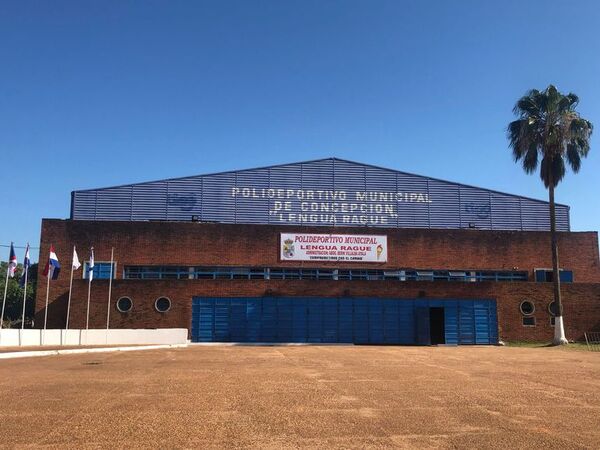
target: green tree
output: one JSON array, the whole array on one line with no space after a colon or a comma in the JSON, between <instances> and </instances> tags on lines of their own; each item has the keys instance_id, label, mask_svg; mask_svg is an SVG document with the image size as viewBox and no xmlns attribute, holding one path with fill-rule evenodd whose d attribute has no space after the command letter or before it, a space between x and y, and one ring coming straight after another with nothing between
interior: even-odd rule
<instances>
[{"instance_id":1,"label":"green tree","mask_svg":"<svg viewBox=\"0 0 600 450\"><path fill-rule=\"evenodd\" d=\"M9 278L8 281L6 302L4 316L3 328L8 328L21 325L23 301L24 290L19 285L19 279L23 271L23 266L19 264L14 278ZM35 300L37 271L37 264L33 264L29 269L28 274L27 293L25 317L26 328L30 324L33 319L35 306L34 304ZM2 308L2 303L6 279L6 275L8 266L7 262L0 262L0 308Z\"/></svg>"},{"instance_id":2,"label":"green tree","mask_svg":"<svg viewBox=\"0 0 600 450\"><path fill-rule=\"evenodd\" d=\"M590 139L593 128L592 123L581 117L576 110L579 100L575 94L571 93L564 95L557 90L555 86L549 85L544 91L532 90L518 100L512 112L519 118L508 125L507 134L515 162L521 162L525 172L530 174L536 171L540 160L540 176L549 193L552 261L553 267L554 299L556 310L554 344L559 345L567 343L564 331L562 304L561 300L554 192L556 187L563 178L568 164L575 174L580 170L582 158L586 157L590 148Z\"/></svg>"}]
</instances>

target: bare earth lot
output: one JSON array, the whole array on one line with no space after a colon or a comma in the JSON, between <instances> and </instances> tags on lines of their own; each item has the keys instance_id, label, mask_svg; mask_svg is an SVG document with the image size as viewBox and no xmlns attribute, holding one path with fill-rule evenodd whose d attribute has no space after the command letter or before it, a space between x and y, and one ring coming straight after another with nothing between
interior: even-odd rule
<instances>
[{"instance_id":1,"label":"bare earth lot","mask_svg":"<svg viewBox=\"0 0 600 450\"><path fill-rule=\"evenodd\" d=\"M0 361L0 446L95 447L314 447L513 448L517 447L600 448L600 354L549 348L453 347L209 347L195 346L185 349L60 356Z\"/></svg>"}]
</instances>

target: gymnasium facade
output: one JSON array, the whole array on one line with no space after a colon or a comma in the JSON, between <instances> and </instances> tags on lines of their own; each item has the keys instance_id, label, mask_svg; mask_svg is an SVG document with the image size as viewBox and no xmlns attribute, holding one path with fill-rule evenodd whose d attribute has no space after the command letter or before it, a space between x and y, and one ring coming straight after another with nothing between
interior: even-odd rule
<instances>
[{"instance_id":1,"label":"gymnasium facade","mask_svg":"<svg viewBox=\"0 0 600 450\"><path fill-rule=\"evenodd\" d=\"M80 259L86 261L93 246L95 258L89 314L91 328L106 328L108 312L110 328L188 328L192 342L291 342L379 344L494 344L501 340L551 341L554 325L548 203L538 200L334 158L313 161L72 192L70 219L43 219L40 255L45 255L52 244L64 268L58 280L51 282L48 312L48 328L65 327L72 247L76 246ZM600 269L597 232L570 232L568 205L557 205L557 221L565 326L568 339L583 339L583 333L600 328ZM86 264L74 276L69 328L86 328L88 286ZM36 324L44 322L45 289L37 289Z\"/></svg>"}]
</instances>

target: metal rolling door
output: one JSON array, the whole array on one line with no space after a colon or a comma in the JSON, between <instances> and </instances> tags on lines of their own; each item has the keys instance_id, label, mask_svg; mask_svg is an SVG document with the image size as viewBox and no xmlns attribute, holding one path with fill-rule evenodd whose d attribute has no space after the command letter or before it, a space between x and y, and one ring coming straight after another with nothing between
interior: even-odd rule
<instances>
[{"instance_id":1,"label":"metal rolling door","mask_svg":"<svg viewBox=\"0 0 600 450\"><path fill-rule=\"evenodd\" d=\"M479 344L497 344L498 340L498 331L496 300L464 300L458 301L458 344L468 345Z\"/></svg>"},{"instance_id":2,"label":"metal rolling door","mask_svg":"<svg viewBox=\"0 0 600 450\"><path fill-rule=\"evenodd\" d=\"M369 304L369 343L374 344L380 344L384 343L384 319L383 302L381 299L373 298L368 300Z\"/></svg>"},{"instance_id":3,"label":"metal rolling door","mask_svg":"<svg viewBox=\"0 0 600 450\"><path fill-rule=\"evenodd\" d=\"M293 329L294 331L293 322L293 298L277 298L277 342L294 342Z\"/></svg>"},{"instance_id":4,"label":"metal rolling door","mask_svg":"<svg viewBox=\"0 0 600 450\"><path fill-rule=\"evenodd\" d=\"M233 342L243 342L247 340L247 303L246 299L232 298L230 304L230 322L229 326L230 330L230 340Z\"/></svg>"},{"instance_id":5,"label":"metal rolling door","mask_svg":"<svg viewBox=\"0 0 600 450\"><path fill-rule=\"evenodd\" d=\"M430 345L431 341L430 330L430 319L429 306L428 301L418 300L415 303L416 340L416 344L421 345Z\"/></svg>"},{"instance_id":6,"label":"metal rolling door","mask_svg":"<svg viewBox=\"0 0 600 450\"><path fill-rule=\"evenodd\" d=\"M210 298L197 298L194 306L195 306L192 317L192 335L195 342L214 342L214 335L213 331L214 327L214 299ZM196 328L194 328L194 324L196 324Z\"/></svg>"},{"instance_id":7,"label":"metal rolling door","mask_svg":"<svg viewBox=\"0 0 600 450\"><path fill-rule=\"evenodd\" d=\"M352 342L360 344L365 344L369 343L369 299L363 299L358 298L354 299L353 324L353 334L354 338Z\"/></svg>"},{"instance_id":8,"label":"metal rolling door","mask_svg":"<svg viewBox=\"0 0 600 450\"><path fill-rule=\"evenodd\" d=\"M192 341L197 342L294 342L332 343L341 342L363 344L407 344L430 345L429 311L431 307L444 307L446 344L494 344L498 342L496 301L492 300L412 300L365 298L197 298L192 299Z\"/></svg>"},{"instance_id":9,"label":"metal rolling door","mask_svg":"<svg viewBox=\"0 0 600 450\"><path fill-rule=\"evenodd\" d=\"M475 344L491 344L490 333L489 313L490 307L490 301L481 301L477 300L473 302L474 304L475 337Z\"/></svg>"},{"instance_id":10,"label":"metal rolling door","mask_svg":"<svg viewBox=\"0 0 600 450\"><path fill-rule=\"evenodd\" d=\"M395 299L387 299L383 301L383 331L384 337L383 342L387 344L395 344L400 342L400 323L399 319L400 301Z\"/></svg>"},{"instance_id":11,"label":"metal rolling door","mask_svg":"<svg viewBox=\"0 0 600 450\"><path fill-rule=\"evenodd\" d=\"M307 302L307 311L308 331L308 335L307 342L314 343L322 343L322 321L323 317L322 302L322 298L310 298Z\"/></svg>"},{"instance_id":12,"label":"metal rolling door","mask_svg":"<svg viewBox=\"0 0 600 450\"><path fill-rule=\"evenodd\" d=\"M322 343L335 343L339 342L338 333L338 319L339 315L338 308L338 298L326 298L322 300Z\"/></svg>"},{"instance_id":13,"label":"metal rolling door","mask_svg":"<svg viewBox=\"0 0 600 450\"><path fill-rule=\"evenodd\" d=\"M308 329L307 306L307 299L303 298L292 298L292 342L303 343L308 341Z\"/></svg>"},{"instance_id":14,"label":"metal rolling door","mask_svg":"<svg viewBox=\"0 0 600 450\"><path fill-rule=\"evenodd\" d=\"M458 328L458 302L454 300L448 300L443 302L444 311L445 331L445 343L451 345L455 345L459 343Z\"/></svg>"},{"instance_id":15,"label":"metal rolling door","mask_svg":"<svg viewBox=\"0 0 600 450\"><path fill-rule=\"evenodd\" d=\"M246 342L261 342L261 326L262 304L262 298L246 298L246 316L247 320L246 327Z\"/></svg>"},{"instance_id":16,"label":"metal rolling door","mask_svg":"<svg viewBox=\"0 0 600 450\"><path fill-rule=\"evenodd\" d=\"M219 342L229 342L230 338L229 327L230 299L226 298L217 298L214 302L214 341Z\"/></svg>"},{"instance_id":17,"label":"metal rolling door","mask_svg":"<svg viewBox=\"0 0 600 450\"><path fill-rule=\"evenodd\" d=\"M277 342L277 336L278 332L277 327L277 298L262 298L262 314L260 317L261 333L260 331L261 342Z\"/></svg>"},{"instance_id":18,"label":"metal rolling door","mask_svg":"<svg viewBox=\"0 0 600 450\"><path fill-rule=\"evenodd\" d=\"M354 342L353 337L353 322L354 310L353 299L349 298L341 298L338 302L338 342L343 343L350 343Z\"/></svg>"},{"instance_id":19,"label":"metal rolling door","mask_svg":"<svg viewBox=\"0 0 600 450\"><path fill-rule=\"evenodd\" d=\"M458 336L459 344L475 344L475 326L473 302L472 300L462 300L458 302L458 323L459 327Z\"/></svg>"},{"instance_id":20,"label":"metal rolling door","mask_svg":"<svg viewBox=\"0 0 600 450\"><path fill-rule=\"evenodd\" d=\"M408 345L416 343L416 327L415 308L414 301L410 300L399 300L398 303L399 338L398 343Z\"/></svg>"}]
</instances>

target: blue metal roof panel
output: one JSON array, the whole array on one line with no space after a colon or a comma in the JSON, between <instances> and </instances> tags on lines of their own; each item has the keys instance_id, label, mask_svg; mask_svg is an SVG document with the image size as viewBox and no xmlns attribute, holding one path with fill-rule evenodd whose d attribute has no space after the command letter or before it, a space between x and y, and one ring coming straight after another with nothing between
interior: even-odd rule
<instances>
[{"instance_id":1,"label":"blue metal roof panel","mask_svg":"<svg viewBox=\"0 0 600 450\"><path fill-rule=\"evenodd\" d=\"M201 220L228 223L259 223L333 225L360 225L390 227L464 228L535 230L549 229L548 204L543 201L378 167L334 158L320 160L142 183L91 190L74 191L72 197L72 218L76 220L190 220L192 215L200 216ZM557 205L557 229L569 230L569 211L566 205Z\"/></svg>"}]
</instances>

